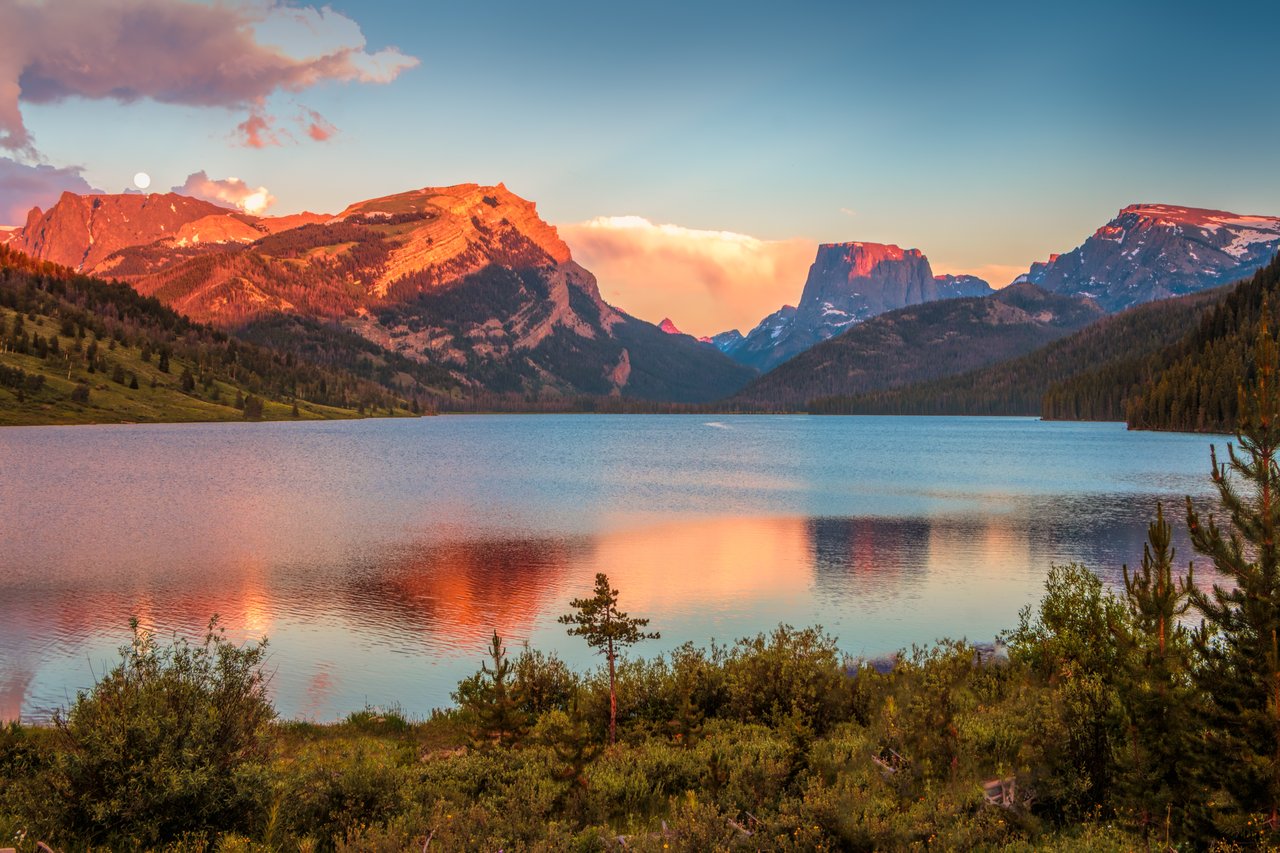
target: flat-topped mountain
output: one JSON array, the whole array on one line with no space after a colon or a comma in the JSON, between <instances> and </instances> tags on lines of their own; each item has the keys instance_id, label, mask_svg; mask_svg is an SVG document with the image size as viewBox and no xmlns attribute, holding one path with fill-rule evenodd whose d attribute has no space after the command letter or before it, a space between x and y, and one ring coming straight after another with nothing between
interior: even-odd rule
<instances>
[{"instance_id":1,"label":"flat-topped mountain","mask_svg":"<svg viewBox=\"0 0 1280 853\"><path fill-rule=\"evenodd\" d=\"M1004 288L988 296L937 300L892 311L849 327L844 333L818 344L749 384L733 399L744 408L803 408L814 398L863 393L960 373L1029 352L1105 316L1093 300L1050 293L1025 283Z\"/></svg>"},{"instance_id":2,"label":"flat-topped mountain","mask_svg":"<svg viewBox=\"0 0 1280 853\"><path fill-rule=\"evenodd\" d=\"M895 245L861 242L820 244L796 308L786 306L765 318L751 332L737 340L725 332L713 339L729 356L766 371L820 342L841 333L854 324L895 309L948 298L991 293L989 284L973 276L934 276L927 257L917 249L904 249Z\"/></svg>"},{"instance_id":3,"label":"flat-topped mountain","mask_svg":"<svg viewBox=\"0 0 1280 853\"><path fill-rule=\"evenodd\" d=\"M1107 311L1115 312L1136 304L1207 289L1235 281L1264 266L1280 249L1280 218L1160 204L1137 204L1126 207L1074 250L1035 264L1018 281L1027 281L1054 292L1092 297Z\"/></svg>"},{"instance_id":4,"label":"flat-topped mountain","mask_svg":"<svg viewBox=\"0 0 1280 853\"><path fill-rule=\"evenodd\" d=\"M706 400L731 392L751 378L752 372L687 336L667 334L612 307L601 298L595 278L573 260L569 248L529 202L502 186L463 185L420 189L352 204L336 216L257 217L177 194L65 195L49 211L34 210L9 244L31 256L126 282L195 320L241 331L252 339L254 325L270 321L273 336L282 334L282 316L340 323L390 351L448 370L470 391L515 394L612 394L678 401Z\"/></svg>"}]
</instances>

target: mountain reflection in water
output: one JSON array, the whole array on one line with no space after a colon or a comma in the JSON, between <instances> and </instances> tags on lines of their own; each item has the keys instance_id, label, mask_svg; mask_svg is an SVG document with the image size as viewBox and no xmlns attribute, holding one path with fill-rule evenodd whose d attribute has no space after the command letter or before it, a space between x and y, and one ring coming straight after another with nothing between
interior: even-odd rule
<instances>
[{"instance_id":1,"label":"mountain reflection in water","mask_svg":"<svg viewBox=\"0 0 1280 853\"><path fill-rule=\"evenodd\" d=\"M1117 584L1122 562L1136 563L1156 499L1205 494L1206 437L1127 433L1116 424L1062 425L1000 419L724 419L733 429L707 430L697 418L445 418L401 424L262 425L0 431L0 452L10 472L0 483L6 571L0 574L0 718L45 718L111 665L133 614L154 631L198 636L214 612L236 641L269 636L273 697L281 714L329 721L368 705L398 704L412 715L446 704L457 681L477 668L493 629L515 650L524 642L586 668L597 660L555 620L602 570L620 590L623 609L650 618L663 637L635 650L650 656L685 642L729 641L786 623L825 626L850 654L877 654L946 636L985 640L1014 624L1019 607L1038 598L1049 565L1078 559ZM1180 563L1191 557L1183 529L1174 523ZM1008 459L1036 460L1035 477Z\"/></svg>"}]
</instances>

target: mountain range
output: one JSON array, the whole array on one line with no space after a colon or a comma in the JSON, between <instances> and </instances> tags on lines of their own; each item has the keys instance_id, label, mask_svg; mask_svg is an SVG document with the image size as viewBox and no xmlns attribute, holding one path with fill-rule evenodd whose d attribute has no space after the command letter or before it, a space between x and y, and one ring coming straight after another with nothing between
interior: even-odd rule
<instances>
[{"instance_id":1,"label":"mountain range","mask_svg":"<svg viewBox=\"0 0 1280 853\"><path fill-rule=\"evenodd\" d=\"M1280 248L1280 217L1243 215L1223 211L1158 204L1134 204L1123 209L1073 251L1051 257L1047 262L1033 264L1029 272L1018 278L1057 293L1085 296L1095 299L1105 310L1112 313L1141 303L1204 290L1238 280L1267 264Z\"/></svg>"},{"instance_id":2,"label":"mountain range","mask_svg":"<svg viewBox=\"0 0 1280 853\"><path fill-rule=\"evenodd\" d=\"M499 186L464 185L420 190L354 203L335 216L307 213L284 217L257 217L178 194L64 195L47 211L33 208L24 227L8 236L10 248L86 273L124 281L194 320L234 330L254 340L259 324L269 323L276 338L289 332L281 317L340 325L393 353L444 370L465 394L624 396L686 402L713 400L740 388L755 372L686 336L672 336L605 303L592 274L575 262L554 228L539 218L534 204Z\"/></svg>"},{"instance_id":3,"label":"mountain range","mask_svg":"<svg viewBox=\"0 0 1280 853\"><path fill-rule=\"evenodd\" d=\"M984 297L966 297L933 301L887 312L850 327L846 332L816 345L750 383L734 397L733 403L748 409L802 409L814 398L840 394L854 394L947 376L1021 355L1098 320L1105 314L1092 299L1051 293L1029 283L1014 284Z\"/></svg>"},{"instance_id":4,"label":"mountain range","mask_svg":"<svg viewBox=\"0 0 1280 853\"><path fill-rule=\"evenodd\" d=\"M1280 250L1280 218L1160 204L1128 206L1074 249L1037 264L1001 291L973 276L935 275L924 253L890 244L849 242L820 245L797 302L767 316L745 336L734 329L706 339L685 335L668 317L655 327L604 301L593 275L575 261L569 247L529 202L502 186L463 185L417 190L354 203L336 215L257 216L178 194L64 195L49 210L33 209L22 227L0 231L0 245L76 273L119 280L195 322L210 324L246 343L377 384L396 399L442 408L580 407L608 397L676 404L722 403L727 408L856 411L1026 410L1046 401L1046 414L1115 412L1150 369L1124 366L1125 389L1100 398L1098 378L1058 393L1045 385L1093 368L1117 335L1131 360L1152 357L1213 301L1170 299L1208 291L1258 270ZM1168 300L1168 307L1128 316L1137 306ZM1119 311L1116 323L1090 324ZM1050 362L1033 361L1042 346Z\"/></svg>"},{"instance_id":5,"label":"mountain range","mask_svg":"<svg viewBox=\"0 0 1280 853\"><path fill-rule=\"evenodd\" d=\"M973 276L934 276L927 257L917 249L903 249L895 245L864 242L820 244L796 307L786 305L763 319L745 337L735 329L715 336L711 340L716 347L738 361L766 372L818 343L840 334L851 326L890 310L942 299L991 294L990 284Z\"/></svg>"}]
</instances>

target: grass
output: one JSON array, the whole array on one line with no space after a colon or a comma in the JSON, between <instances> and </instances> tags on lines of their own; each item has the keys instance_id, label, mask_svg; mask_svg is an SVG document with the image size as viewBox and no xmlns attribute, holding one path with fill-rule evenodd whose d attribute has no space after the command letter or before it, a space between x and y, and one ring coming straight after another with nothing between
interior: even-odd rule
<instances>
[{"instance_id":1,"label":"grass","mask_svg":"<svg viewBox=\"0 0 1280 853\"><path fill-rule=\"evenodd\" d=\"M185 368L198 375L197 365L180 358L172 358L168 373L160 371L158 355L144 361L141 349L117 344L113 349L109 340L98 341L99 351L109 364L106 371L89 372L82 358L66 358L76 345L75 337L61 335L58 322L47 316L24 320L26 330L48 339L57 336L62 355L43 359L33 354L0 351L0 364L46 377L41 390L19 394L16 389L0 386L0 425L27 425L245 421L244 413L234 405L237 395L248 396L251 390L220 379L207 389L199 382L191 393L181 390L181 377ZM324 420L362 417L353 411L298 400L298 416L293 416L291 403L264 400L262 420ZM90 388L88 403L73 402L71 393L81 381ZM0 308L0 324L12 325L13 312ZM117 364L124 372L125 383L113 382L112 375ZM130 376L137 377L138 389L129 388Z\"/></svg>"}]
</instances>

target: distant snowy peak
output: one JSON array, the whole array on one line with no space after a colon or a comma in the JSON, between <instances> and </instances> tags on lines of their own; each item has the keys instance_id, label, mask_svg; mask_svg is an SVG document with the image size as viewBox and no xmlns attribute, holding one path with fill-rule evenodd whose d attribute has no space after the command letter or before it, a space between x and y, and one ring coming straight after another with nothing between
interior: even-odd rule
<instances>
[{"instance_id":1,"label":"distant snowy peak","mask_svg":"<svg viewBox=\"0 0 1280 853\"><path fill-rule=\"evenodd\" d=\"M738 329L733 329L715 335L708 338L701 338L702 341L710 343L722 352L728 354L742 344L745 338Z\"/></svg>"},{"instance_id":2,"label":"distant snowy peak","mask_svg":"<svg viewBox=\"0 0 1280 853\"><path fill-rule=\"evenodd\" d=\"M1017 279L1042 286L1050 291L1093 297L1108 311L1118 311L1136 304L1214 287L1243 278L1267 263L1280 249L1280 217L1237 214L1225 211L1160 204L1137 204L1126 207L1075 250L1032 265L1030 271Z\"/></svg>"},{"instance_id":3,"label":"distant snowy peak","mask_svg":"<svg viewBox=\"0 0 1280 853\"><path fill-rule=\"evenodd\" d=\"M957 275L945 274L947 275L935 275L934 279L940 298L959 298L991 295L995 291L988 282L976 276L967 274Z\"/></svg>"},{"instance_id":4,"label":"distant snowy peak","mask_svg":"<svg viewBox=\"0 0 1280 853\"><path fill-rule=\"evenodd\" d=\"M660 323L658 327L660 330L668 334L675 335L685 334L674 323L670 318L664 318Z\"/></svg>"}]
</instances>

